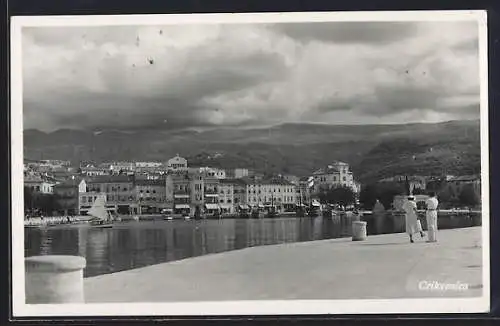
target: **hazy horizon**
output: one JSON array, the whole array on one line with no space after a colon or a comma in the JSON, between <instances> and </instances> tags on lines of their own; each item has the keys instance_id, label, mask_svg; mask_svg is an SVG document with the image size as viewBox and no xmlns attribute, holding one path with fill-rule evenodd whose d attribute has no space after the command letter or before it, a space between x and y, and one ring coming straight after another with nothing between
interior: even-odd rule
<instances>
[{"instance_id":1,"label":"hazy horizon","mask_svg":"<svg viewBox=\"0 0 500 326\"><path fill-rule=\"evenodd\" d=\"M191 130L200 131L228 129L243 129L250 130L271 128L286 125L303 125L326 126L391 126L406 125L429 124L440 124L466 122L480 122L479 118L476 119L472 118L471 119L447 120L436 122L412 122L390 123L377 123L355 124L339 124L331 123L309 122L288 122L280 123L268 126L247 126L243 127L233 126L221 126L200 128L193 127L189 127L181 129L153 129L156 131L193 131ZM98 129L100 130L85 128L73 128L61 127L61 128L50 130L43 130L36 128L24 128L23 131L29 131L33 130L45 133L51 133L63 130L88 131L98 132L105 131L134 132L147 129L148 128L136 128L128 129L118 128Z\"/></svg>"}]
</instances>

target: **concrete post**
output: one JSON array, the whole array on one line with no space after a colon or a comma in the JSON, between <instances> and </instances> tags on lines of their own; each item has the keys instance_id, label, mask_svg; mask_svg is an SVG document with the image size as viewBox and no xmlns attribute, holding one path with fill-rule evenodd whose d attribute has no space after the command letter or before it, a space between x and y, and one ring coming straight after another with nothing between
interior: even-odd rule
<instances>
[{"instance_id":1,"label":"concrete post","mask_svg":"<svg viewBox=\"0 0 500 326\"><path fill-rule=\"evenodd\" d=\"M25 259L25 282L26 304L44 304L67 303L84 303L83 278L83 270L86 265L85 257L75 256L53 255L55 256L39 256L29 257Z\"/></svg>"},{"instance_id":2,"label":"concrete post","mask_svg":"<svg viewBox=\"0 0 500 326\"><path fill-rule=\"evenodd\" d=\"M352 222L352 240L355 241L362 241L367 239L367 222L361 221L356 221Z\"/></svg>"}]
</instances>

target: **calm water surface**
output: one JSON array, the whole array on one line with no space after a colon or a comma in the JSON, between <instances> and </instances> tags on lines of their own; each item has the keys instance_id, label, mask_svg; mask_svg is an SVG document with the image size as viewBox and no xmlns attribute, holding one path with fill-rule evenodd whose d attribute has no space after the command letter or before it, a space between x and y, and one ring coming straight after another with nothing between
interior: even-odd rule
<instances>
[{"instance_id":1,"label":"calm water surface","mask_svg":"<svg viewBox=\"0 0 500 326\"><path fill-rule=\"evenodd\" d=\"M309 218L291 218L281 217L268 219L179 220L167 221L166 220L117 223L113 228L106 229L92 228L86 225L59 226L37 229L25 229L25 256L58 254L79 255L87 258L87 267L84 272L85 277L93 276L147 266L186 258L256 246L337 238L351 236L352 225L348 219L323 217ZM439 229L467 227L480 225L480 219L468 217L439 216ZM377 234L373 227L374 223L368 221L367 234ZM388 225L388 229L392 230L394 226ZM404 232L404 227L398 232Z\"/></svg>"},{"instance_id":2,"label":"calm water surface","mask_svg":"<svg viewBox=\"0 0 500 326\"><path fill-rule=\"evenodd\" d=\"M351 226L328 218L312 218L235 219L211 220L189 220L125 222L108 229L91 228L85 225L58 226L41 229L25 229L25 256L57 254L79 255L87 258L87 267L84 272L85 277L93 276L141 267L175 260L255 246L336 238L350 236Z\"/></svg>"}]
</instances>

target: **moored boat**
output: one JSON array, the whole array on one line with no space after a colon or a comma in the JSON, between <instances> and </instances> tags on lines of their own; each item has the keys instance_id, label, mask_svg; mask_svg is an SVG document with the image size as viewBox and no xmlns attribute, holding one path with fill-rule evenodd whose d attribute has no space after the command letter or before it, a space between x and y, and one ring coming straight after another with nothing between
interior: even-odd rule
<instances>
[{"instance_id":1,"label":"moored boat","mask_svg":"<svg viewBox=\"0 0 500 326\"><path fill-rule=\"evenodd\" d=\"M94 228L111 228L113 225L113 220L110 214L106 209L105 202L106 204L106 198L104 194L97 197L92 206L89 210L87 214L93 218L89 221L90 225Z\"/></svg>"}]
</instances>

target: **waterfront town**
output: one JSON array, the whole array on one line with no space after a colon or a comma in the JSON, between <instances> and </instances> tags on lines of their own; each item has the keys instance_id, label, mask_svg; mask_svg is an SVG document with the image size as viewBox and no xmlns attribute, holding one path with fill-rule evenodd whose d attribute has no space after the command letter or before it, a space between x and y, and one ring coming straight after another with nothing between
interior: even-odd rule
<instances>
[{"instance_id":1,"label":"waterfront town","mask_svg":"<svg viewBox=\"0 0 500 326\"><path fill-rule=\"evenodd\" d=\"M378 199L386 209L396 209L400 207L405 194L425 196L426 191L436 191L441 199L441 206L466 207L477 207L480 203L480 176L449 176L435 177L413 176L396 176L379 180L376 184L379 189L372 189L374 185L363 185L356 181L348 163L337 161L313 171L310 176L277 175L265 175L245 168L225 169L206 167L191 167L185 158L177 155L165 162L114 162L98 164L81 163L78 167L72 166L70 162L58 160L26 161L24 167L25 213L26 217L69 216L85 216L99 195L105 195L106 208L110 214L124 216L142 216L168 214L173 216L202 218L213 217L243 217L299 214L312 216L329 209L355 210L359 208L370 210Z\"/></svg>"}]
</instances>

